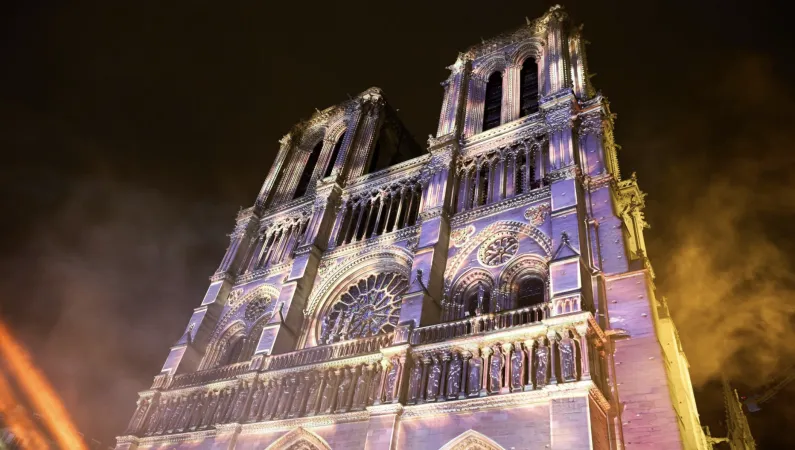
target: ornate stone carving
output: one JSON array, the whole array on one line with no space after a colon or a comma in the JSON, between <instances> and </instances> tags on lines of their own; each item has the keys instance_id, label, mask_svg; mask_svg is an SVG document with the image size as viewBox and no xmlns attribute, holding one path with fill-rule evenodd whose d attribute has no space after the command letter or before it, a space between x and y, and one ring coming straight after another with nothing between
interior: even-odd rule
<instances>
[{"instance_id":1,"label":"ornate stone carving","mask_svg":"<svg viewBox=\"0 0 795 450\"><path fill-rule=\"evenodd\" d=\"M248 303L245 310L244 316L245 320L249 322L253 322L262 316L271 304L271 299L268 297L260 297Z\"/></svg>"},{"instance_id":2,"label":"ornate stone carving","mask_svg":"<svg viewBox=\"0 0 795 450\"><path fill-rule=\"evenodd\" d=\"M408 281L403 275L396 273L382 273L377 275L372 275L355 283L336 302L331 305L323 322L320 335L323 343L328 343L369 336L392 331L397 324L401 308L400 295L407 289Z\"/></svg>"},{"instance_id":3,"label":"ornate stone carving","mask_svg":"<svg viewBox=\"0 0 795 450\"><path fill-rule=\"evenodd\" d=\"M458 228L451 232L450 237L451 242L454 247L459 247L467 242L468 239L475 233L475 229L474 225L469 225L464 227Z\"/></svg>"},{"instance_id":4,"label":"ornate stone carving","mask_svg":"<svg viewBox=\"0 0 795 450\"><path fill-rule=\"evenodd\" d=\"M492 267L498 266L507 262L517 253L519 246L518 240L512 236L502 236L482 245L478 255L479 259L484 265Z\"/></svg>"},{"instance_id":5,"label":"ornate stone carving","mask_svg":"<svg viewBox=\"0 0 795 450\"><path fill-rule=\"evenodd\" d=\"M238 288L230 291L227 297L227 304L229 305L233 305L240 299L243 294L243 290L242 288Z\"/></svg>"},{"instance_id":6,"label":"ornate stone carving","mask_svg":"<svg viewBox=\"0 0 795 450\"><path fill-rule=\"evenodd\" d=\"M546 203L542 203L529 208L525 211L524 216L529 222L532 225L537 227L543 224L546 218L549 214L551 210L550 204Z\"/></svg>"}]
</instances>

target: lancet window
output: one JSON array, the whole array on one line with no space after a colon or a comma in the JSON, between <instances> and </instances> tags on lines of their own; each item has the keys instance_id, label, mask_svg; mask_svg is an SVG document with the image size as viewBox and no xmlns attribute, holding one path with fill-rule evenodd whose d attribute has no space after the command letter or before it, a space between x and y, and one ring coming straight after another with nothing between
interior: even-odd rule
<instances>
[{"instance_id":1,"label":"lancet window","mask_svg":"<svg viewBox=\"0 0 795 450\"><path fill-rule=\"evenodd\" d=\"M523 64L520 73L520 118L537 112L539 108L538 79L538 67L536 62L533 57L528 57Z\"/></svg>"},{"instance_id":2,"label":"lancet window","mask_svg":"<svg viewBox=\"0 0 795 450\"><path fill-rule=\"evenodd\" d=\"M343 133L338 139L333 148L332 152L328 161L327 160L326 168L323 174L323 178L330 176L332 172L337 158L341 149L343 142L345 138L345 133Z\"/></svg>"},{"instance_id":3,"label":"lancet window","mask_svg":"<svg viewBox=\"0 0 795 450\"><path fill-rule=\"evenodd\" d=\"M398 183L384 188L375 192L369 192L355 196L343 205L341 226L337 232L336 246L356 242L399 230L406 227L415 225L417 220L422 192L421 184L415 180L404 183Z\"/></svg>"},{"instance_id":4,"label":"lancet window","mask_svg":"<svg viewBox=\"0 0 795 450\"><path fill-rule=\"evenodd\" d=\"M318 340L320 344L327 344L351 339L362 338L392 331L398 322L401 306L401 294L408 288L408 282L405 276L397 273L381 273L360 280L348 288L327 310L321 320Z\"/></svg>"},{"instance_id":5,"label":"lancet window","mask_svg":"<svg viewBox=\"0 0 795 450\"><path fill-rule=\"evenodd\" d=\"M299 179L299 182L294 193L293 198L294 199L301 197L305 194L308 188L323 146L324 141L320 140L315 146L310 153L306 163Z\"/></svg>"},{"instance_id":6,"label":"lancet window","mask_svg":"<svg viewBox=\"0 0 795 450\"><path fill-rule=\"evenodd\" d=\"M483 125L482 130L485 131L499 126L501 122L501 118L502 98L503 94L502 89L502 74L499 72L494 72L489 77L486 86L484 105Z\"/></svg>"},{"instance_id":7,"label":"lancet window","mask_svg":"<svg viewBox=\"0 0 795 450\"><path fill-rule=\"evenodd\" d=\"M456 177L457 186L454 201L454 208L456 212L461 212L492 203L545 186L547 182L543 153L539 145L529 145L524 143L509 149L502 149L478 155L474 157L462 159L458 165Z\"/></svg>"},{"instance_id":8,"label":"lancet window","mask_svg":"<svg viewBox=\"0 0 795 450\"><path fill-rule=\"evenodd\" d=\"M288 261L291 257L296 247L301 244L308 224L308 219L300 219L288 220L270 228L259 235L252 248L248 262L245 268L249 272L262 269Z\"/></svg>"}]
</instances>

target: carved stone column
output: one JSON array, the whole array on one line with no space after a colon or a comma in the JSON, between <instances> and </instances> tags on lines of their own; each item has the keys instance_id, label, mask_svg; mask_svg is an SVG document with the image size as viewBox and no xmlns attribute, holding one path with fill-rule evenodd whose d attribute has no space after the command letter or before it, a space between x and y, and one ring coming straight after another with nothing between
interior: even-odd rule
<instances>
[{"instance_id":1,"label":"carved stone column","mask_svg":"<svg viewBox=\"0 0 795 450\"><path fill-rule=\"evenodd\" d=\"M461 353L462 363L460 389L458 397L459 399L463 399L467 398L467 394L469 374L469 361L472 357L472 353L468 351L464 351Z\"/></svg>"},{"instance_id":2,"label":"carved stone column","mask_svg":"<svg viewBox=\"0 0 795 450\"><path fill-rule=\"evenodd\" d=\"M513 344L509 342L501 345L501 349L503 353L504 363L504 376L502 382L502 388L500 389L500 393L507 393L511 392L512 374L512 354Z\"/></svg>"},{"instance_id":3,"label":"carved stone column","mask_svg":"<svg viewBox=\"0 0 795 450\"><path fill-rule=\"evenodd\" d=\"M549 368L550 366L549 375L550 375L549 382L550 385L554 385L558 383L558 379L556 375L557 361L556 354L557 356L557 344L558 336L555 331L550 330L547 335L549 343Z\"/></svg>"},{"instance_id":4,"label":"carved stone column","mask_svg":"<svg viewBox=\"0 0 795 450\"><path fill-rule=\"evenodd\" d=\"M480 389L480 396L488 396L488 386L490 371L490 362L491 356L493 352L489 346L485 346L481 349L482 361L483 361L481 373L482 377L482 381Z\"/></svg>"}]
</instances>

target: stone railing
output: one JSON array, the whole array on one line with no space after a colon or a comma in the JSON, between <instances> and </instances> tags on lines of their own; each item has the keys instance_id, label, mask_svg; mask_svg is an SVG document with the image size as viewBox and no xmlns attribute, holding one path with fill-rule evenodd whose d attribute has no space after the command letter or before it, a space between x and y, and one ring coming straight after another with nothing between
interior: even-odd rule
<instances>
[{"instance_id":1,"label":"stone railing","mask_svg":"<svg viewBox=\"0 0 795 450\"><path fill-rule=\"evenodd\" d=\"M495 313L486 314L449 322L418 328L413 330L410 341L411 345L418 345L438 342L458 337L498 330L539 322L551 316L551 303L545 303L537 305Z\"/></svg>"},{"instance_id":2,"label":"stone railing","mask_svg":"<svg viewBox=\"0 0 795 450\"><path fill-rule=\"evenodd\" d=\"M205 370L190 373L182 374L174 376L173 380L169 388L173 389L207 383L232 379L248 371L251 365L250 361L243 362L227 365Z\"/></svg>"},{"instance_id":3,"label":"stone railing","mask_svg":"<svg viewBox=\"0 0 795 450\"><path fill-rule=\"evenodd\" d=\"M273 355L266 359L264 370L275 370L306 365L355 356L363 354L379 352L382 348L390 346L392 344L394 333L389 333L370 337L334 343L278 355Z\"/></svg>"}]
</instances>

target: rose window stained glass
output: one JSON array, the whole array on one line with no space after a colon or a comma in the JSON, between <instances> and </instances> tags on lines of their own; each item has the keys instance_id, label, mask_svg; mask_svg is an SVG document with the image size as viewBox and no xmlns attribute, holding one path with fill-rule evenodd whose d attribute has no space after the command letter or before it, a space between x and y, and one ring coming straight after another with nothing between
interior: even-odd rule
<instances>
[{"instance_id":1,"label":"rose window stained glass","mask_svg":"<svg viewBox=\"0 0 795 450\"><path fill-rule=\"evenodd\" d=\"M253 300L246 305L246 308L244 314L245 321L252 322L259 318L264 314L270 303L270 298L266 297L261 297Z\"/></svg>"},{"instance_id":2,"label":"rose window stained glass","mask_svg":"<svg viewBox=\"0 0 795 450\"><path fill-rule=\"evenodd\" d=\"M485 265L492 266L497 266L507 262L517 253L519 247L519 243L517 239L511 236L506 236L498 238L483 246L481 250L480 259Z\"/></svg>"},{"instance_id":3,"label":"rose window stained glass","mask_svg":"<svg viewBox=\"0 0 795 450\"><path fill-rule=\"evenodd\" d=\"M408 282L405 276L397 273L384 273L376 275L371 275L350 286L330 308L322 320L320 334L320 344L327 344L344 340L366 337L392 331L398 322L401 304L401 294L408 288Z\"/></svg>"}]
</instances>

